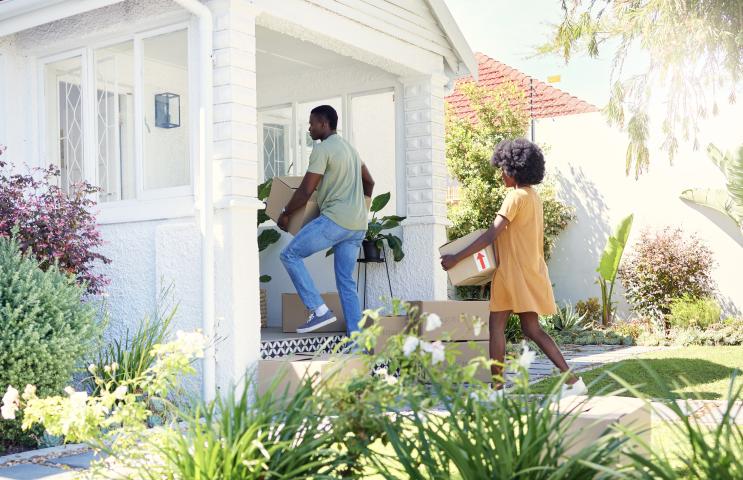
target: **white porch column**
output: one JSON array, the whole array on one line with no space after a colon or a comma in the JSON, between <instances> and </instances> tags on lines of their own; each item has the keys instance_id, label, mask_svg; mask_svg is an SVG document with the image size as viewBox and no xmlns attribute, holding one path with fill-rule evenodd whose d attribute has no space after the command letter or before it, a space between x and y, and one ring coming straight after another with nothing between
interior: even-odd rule
<instances>
[{"instance_id":1,"label":"white porch column","mask_svg":"<svg viewBox=\"0 0 743 480\"><path fill-rule=\"evenodd\" d=\"M249 3L239 0L214 0L208 4L214 15L214 85L213 98L214 146L213 150L215 202L215 261L217 357L217 385L223 393L232 382L240 388L244 374L252 368L260 357L259 267L256 224L257 212L261 205L256 198L258 173L257 139L255 13Z\"/></svg>"},{"instance_id":2,"label":"white porch column","mask_svg":"<svg viewBox=\"0 0 743 480\"><path fill-rule=\"evenodd\" d=\"M404 285L405 291L400 294L406 300L428 299L444 301L447 297L447 276L440 266L438 249L446 240L446 175L444 127L444 87L449 79L442 75L401 79L404 89L404 108L407 218L404 228L404 248L406 255L403 267L395 270L406 279L399 285Z\"/></svg>"}]
</instances>

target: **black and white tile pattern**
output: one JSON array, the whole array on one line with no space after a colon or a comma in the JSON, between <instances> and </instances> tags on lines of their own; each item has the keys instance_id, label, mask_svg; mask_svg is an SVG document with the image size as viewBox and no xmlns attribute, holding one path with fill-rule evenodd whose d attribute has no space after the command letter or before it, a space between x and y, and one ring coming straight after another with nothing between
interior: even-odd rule
<instances>
[{"instance_id":1,"label":"black and white tile pattern","mask_svg":"<svg viewBox=\"0 0 743 480\"><path fill-rule=\"evenodd\" d=\"M327 333L329 334L306 337L292 337L281 339L273 339L261 341L261 359L276 358L296 354L330 353L341 342L347 337L341 333Z\"/></svg>"}]
</instances>

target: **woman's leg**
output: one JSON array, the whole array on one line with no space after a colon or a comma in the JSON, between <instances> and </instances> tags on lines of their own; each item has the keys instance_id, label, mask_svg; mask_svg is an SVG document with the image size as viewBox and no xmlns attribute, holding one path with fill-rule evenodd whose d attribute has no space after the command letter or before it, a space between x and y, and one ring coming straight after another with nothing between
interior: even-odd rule
<instances>
[{"instance_id":1,"label":"woman's leg","mask_svg":"<svg viewBox=\"0 0 743 480\"><path fill-rule=\"evenodd\" d=\"M564 373L569 371L569 367L560 350L554 341L540 326L538 316L535 312L518 313L520 320L522 331L525 337L535 342L537 345L547 356L560 371ZM571 374L566 381L567 384L574 384L578 379L575 375Z\"/></svg>"},{"instance_id":2,"label":"woman's leg","mask_svg":"<svg viewBox=\"0 0 743 480\"><path fill-rule=\"evenodd\" d=\"M489 350L490 358L499 364L491 366L491 374L494 376L502 376L502 366L504 362L506 346L505 331L507 321L511 313L510 311L502 311L500 312L490 312L489 323ZM502 383L496 383L493 387L498 388L502 387Z\"/></svg>"}]
</instances>

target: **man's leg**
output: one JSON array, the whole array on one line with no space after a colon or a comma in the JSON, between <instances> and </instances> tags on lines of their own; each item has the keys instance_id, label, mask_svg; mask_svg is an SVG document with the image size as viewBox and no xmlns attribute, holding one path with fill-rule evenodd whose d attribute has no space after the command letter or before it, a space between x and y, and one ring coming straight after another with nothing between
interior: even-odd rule
<instances>
[{"instance_id":1,"label":"man's leg","mask_svg":"<svg viewBox=\"0 0 743 480\"><path fill-rule=\"evenodd\" d=\"M347 333L349 336L354 332L359 331L359 325L362 315L361 309L358 298L356 283L353 277L353 273L359 253L361 244L366 232L360 231L358 232L353 232L349 238L339 243L334 246L334 263L336 282L336 286L339 294L347 327Z\"/></svg>"},{"instance_id":2,"label":"man's leg","mask_svg":"<svg viewBox=\"0 0 743 480\"><path fill-rule=\"evenodd\" d=\"M304 226L301 230L281 253L280 258L292 281L297 292L305 306L313 311L325 303L318 292L311 277L304 264L304 259L318 252L323 251L333 246L332 227L339 228L325 216L321 216Z\"/></svg>"}]
</instances>

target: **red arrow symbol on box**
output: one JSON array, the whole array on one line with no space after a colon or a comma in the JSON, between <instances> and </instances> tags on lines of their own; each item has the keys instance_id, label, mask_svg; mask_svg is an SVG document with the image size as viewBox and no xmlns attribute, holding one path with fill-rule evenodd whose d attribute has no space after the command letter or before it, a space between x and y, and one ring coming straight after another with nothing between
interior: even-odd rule
<instances>
[{"instance_id":1,"label":"red arrow symbol on box","mask_svg":"<svg viewBox=\"0 0 743 480\"><path fill-rule=\"evenodd\" d=\"M485 270L486 268L485 262L484 261L485 257L482 252L479 252L476 257L477 259L480 263L482 269Z\"/></svg>"}]
</instances>

